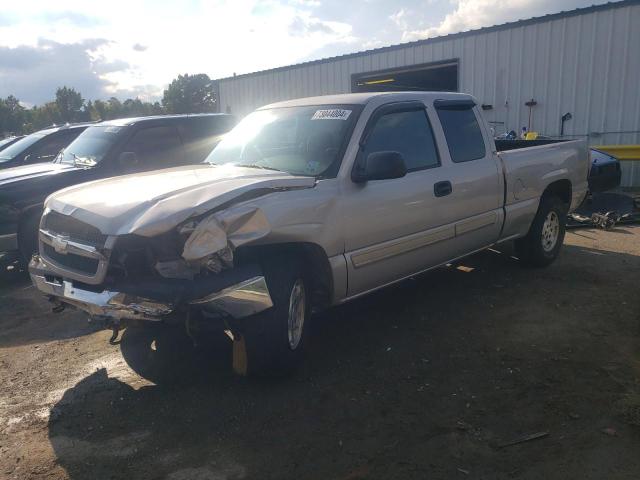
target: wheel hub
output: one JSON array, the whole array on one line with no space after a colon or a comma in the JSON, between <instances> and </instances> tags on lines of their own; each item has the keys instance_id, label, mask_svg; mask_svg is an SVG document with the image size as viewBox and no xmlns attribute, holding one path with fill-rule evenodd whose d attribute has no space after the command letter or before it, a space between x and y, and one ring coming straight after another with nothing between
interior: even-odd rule
<instances>
[{"instance_id":1,"label":"wheel hub","mask_svg":"<svg viewBox=\"0 0 640 480\"><path fill-rule=\"evenodd\" d=\"M547 215L543 224L541 239L542 247L545 252L551 252L555 247L558 241L560 229L560 223L558 215L555 211L550 211Z\"/></svg>"},{"instance_id":2,"label":"wheel hub","mask_svg":"<svg viewBox=\"0 0 640 480\"><path fill-rule=\"evenodd\" d=\"M297 279L292 288L290 296L288 322L288 337L289 345L292 350L296 349L301 341L306 311L306 300L303 280Z\"/></svg>"}]
</instances>

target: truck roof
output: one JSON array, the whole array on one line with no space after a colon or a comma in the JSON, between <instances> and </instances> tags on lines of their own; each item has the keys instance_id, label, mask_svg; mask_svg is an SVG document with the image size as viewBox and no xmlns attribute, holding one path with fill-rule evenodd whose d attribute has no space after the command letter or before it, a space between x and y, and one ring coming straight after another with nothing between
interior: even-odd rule
<instances>
[{"instance_id":1,"label":"truck roof","mask_svg":"<svg viewBox=\"0 0 640 480\"><path fill-rule=\"evenodd\" d=\"M404 91L402 92L372 92L331 95L320 96L301 98L274 103L261 107L261 109L270 108L277 108L299 106L308 106L332 104L337 105L359 104L364 105L375 98L385 96L392 100L396 97L400 100L405 100L409 97L416 99L422 99L432 101L436 99L474 99L470 94L449 92Z\"/></svg>"},{"instance_id":2,"label":"truck roof","mask_svg":"<svg viewBox=\"0 0 640 480\"><path fill-rule=\"evenodd\" d=\"M114 126L124 126L131 125L136 123L156 120L177 119L207 117L228 117L232 115L221 113L199 113L197 114L186 114L164 115L157 115L141 117L136 117L124 118L102 121L99 125Z\"/></svg>"}]
</instances>

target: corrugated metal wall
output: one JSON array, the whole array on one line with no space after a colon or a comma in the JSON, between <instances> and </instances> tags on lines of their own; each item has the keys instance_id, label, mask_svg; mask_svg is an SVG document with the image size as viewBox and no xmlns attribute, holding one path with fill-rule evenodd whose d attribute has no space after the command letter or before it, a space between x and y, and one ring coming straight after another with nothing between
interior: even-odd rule
<instances>
[{"instance_id":1,"label":"corrugated metal wall","mask_svg":"<svg viewBox=\"0 0 640 480\"><path fill-rule=\"evenodd\" d=\"M517 131L528 124L529 109L524 103L532 97L538 103L533 109L532 130L554 136L560 133L560 116L570 111L573 118L565 123L565 135L588 136L591 144L640 144L640 3L628 2L622 6L614 4L594 11L530 23L517 23L513 26L429 41L318 62L219 80L221 107L241 116L260 106L277 101L300 97L350 92L352 74L452 59L459 59L460 91L471 93L482 103L493 105L493 109L485 112L486 119L495 123L497 133L513 129ZM640 164L623 162L623 185L640 185Z\"/></svg>"}]
</instances>

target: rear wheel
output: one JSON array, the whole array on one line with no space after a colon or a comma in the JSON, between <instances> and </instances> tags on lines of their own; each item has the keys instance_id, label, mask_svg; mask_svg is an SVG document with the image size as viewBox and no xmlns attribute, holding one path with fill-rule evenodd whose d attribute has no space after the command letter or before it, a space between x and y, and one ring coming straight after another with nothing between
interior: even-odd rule
<instances>
[{"instance_id":1,"label":"rear wheel","mask_svg":"<svg viewBox=\"0 0 640 480\"><path fill-rule=\"evenodd\" d=\"M542 197L538 211L526 236L515 241L516 252L519 258L526 266L543 267L548 265L556 259L560 251L565 235L567 207L557 196Z\"/></svg>"},{"instance_id":2,"label":"rear wheel","mask_svg":"<svg viewBox=\"0 0 640 480\"><path fill-rule=\"evenodd\" d=\"M243 319L238 328L239 336L234 342L234 371L242 375L276 376L289 374L298 366L302 359L307 341L311 308L310 301L310 283L300 263L294 258L283 258L266 264L264 271L269 290L274 306L265 312Z\"/></svg>"}]
</instances>

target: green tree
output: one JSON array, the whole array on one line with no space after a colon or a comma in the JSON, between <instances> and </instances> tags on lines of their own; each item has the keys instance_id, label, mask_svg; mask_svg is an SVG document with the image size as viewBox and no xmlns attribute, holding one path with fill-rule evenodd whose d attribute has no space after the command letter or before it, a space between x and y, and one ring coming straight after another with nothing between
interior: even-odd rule
<instances>
[{"instance_id":1,"label":"green tree","mask_svg":"<svg viewBox=\"0 0 640 480\"><path fill-rule=\"evenodd\" d=\"M48 127L56 124L60 124L65 122L59 109L57 102L48 102L43 105L38 107L33 107L31 110L32 127L36 130Z\"/></svg>"},{"instance_id":2,"label":"green tree","mask_svg":"<svg viewBox=\"0 0 640 480\"><path fill-rule=\"evenodd\" d=\"M62 122L76 122L82 120L82 111L84 104L84 100L79 92L74 89L63 86L63 87L56 89L55 100Z\"/></svg>"},{"instance_id":3,"label":"green tree","mask_svg":"<svg viewBox=\"0 0 640 480\"><path fill-rule=\"evenodd\" d=\"M26 118L25 110L22 106L17 98L12 95L10 95L2 100L0 97L0 134L5 133L9 134L21 132L23 124Z\"/></svg>"},{"instance_id":4,"label":"green tree","mask_svg":"<svg viewBox=\"0 0 640 480\"><path fill-rule=\"evenodd\" d=\"M180 75L170 83L168 87L164 92L162 104L168 113L192 113L213 112L217 111L217 99L215 82L210 79L207 74L202 74L190 75Z\"/></svg>"}]
</instances>

